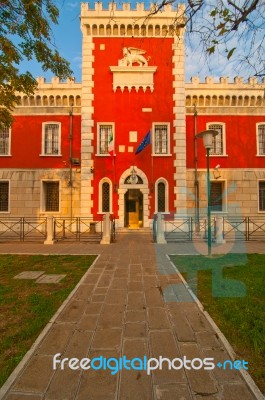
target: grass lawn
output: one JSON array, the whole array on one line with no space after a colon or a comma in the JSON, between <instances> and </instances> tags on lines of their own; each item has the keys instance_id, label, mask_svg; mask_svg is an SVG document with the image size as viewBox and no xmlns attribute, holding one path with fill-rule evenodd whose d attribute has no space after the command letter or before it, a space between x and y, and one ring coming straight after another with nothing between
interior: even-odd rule
<instances>
[{"instance_id":1,"label":"grass lawn","mask_svg":"<svg viewBox=\"0 0 265 400\"><path fill-rule=\"evenodd\" d=\"M0 388L29 349L45 326L94 261L96 256L67 256L17 255L0 255ZM34 271L36 270L44 271L48 274L66 274L66 276L61 282L54 284L37 283L33 280L27 280L13 279L13 277L24 271Z\"/></svg>"},{"instance_id":2,"label":"grass lawn","mask_svg":"<svg viewBox=\"0 0 265 400\"><path fill-rule=\"evenodd\" d=\"M172 256L171 258L185 279L190 285L205 308L231 344L237 355L238 359L244 359L249 362L249 369L248 371L262 392L265 393L265 255L255 254L241 255L231 254L222 257L215 256L211 258L200 256Z\"/></svg>"}]
</instances>

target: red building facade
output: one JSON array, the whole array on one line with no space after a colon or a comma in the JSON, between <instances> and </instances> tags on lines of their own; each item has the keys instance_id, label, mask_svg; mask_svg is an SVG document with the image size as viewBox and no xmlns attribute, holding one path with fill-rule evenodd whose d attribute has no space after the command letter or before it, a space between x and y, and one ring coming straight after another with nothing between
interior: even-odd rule
<instances>
[{"instance_id":1,"label":"red building facade","mask_svg":"<svg viewBox=\"0 0 265 400\"><path fill-rule=\"evenodd\" d=\"M261 215L265 212L265 103L263 95L265 85L252 78L246 83L240 78L235 78L233 83L225 77L218 82L209 77L202 83L196 77L186 84L184 80L184 28L171 26L176 13L181 17L185 11L181 6L175 11L169 5L160 13L146 21L147 12L141 3L132 11L127 3L119 11L113 3L105 11L99 2L92 10L85 3L81 6L81 26L83 37L82 84L71 81L62 83L55 77L50 84L39 78L39 88L35 95L29 98L21 95L14 113L14 122L11 128L0 131L0 212L2 216L87 216L96 219L108 212L115 216L118 226L134 228L149 227L156 212L179 216L194 215L199 207L201 215L206 211L206 187L205 180L206 168L205 151L200 140L195 138L196 134L207 129L213 129L219 132L214 141L210 159L212 190L211 195L212 209L216 214ZM144 138L148 143L139 153L135 153Z\"/></svg>"}]
</instances>

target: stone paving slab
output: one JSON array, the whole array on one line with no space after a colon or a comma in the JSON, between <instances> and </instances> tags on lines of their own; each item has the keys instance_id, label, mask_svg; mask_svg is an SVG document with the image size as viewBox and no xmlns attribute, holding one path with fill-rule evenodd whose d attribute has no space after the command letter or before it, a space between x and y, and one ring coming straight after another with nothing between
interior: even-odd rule
<instances>
[{"instance_id":1,"label":"stone paving slab","mask_svg":"<svg viewBox=\"0 0 265 400\"><path fill-rule=\"evenodd\" d=\"M27 279L34 280L38 278L42 275L45 274L45 271L24 271L14 277L14 279Z\"/></svg>"},{"instance_id":2,"label":"stone paving slab","mask_svg":"<svg viewBox=\"0 0 265 400\"><path fill-rule=\"evenodd\" d=\"M67 275L63 274L45 274L41 276L35 281L38 283L58 283Z\"/></svg>"},{"instance_id":3,"label":"stone paving slab","mask_svg":"<svg viewBox=\"0 0 265 400\"><path fill-rule=\"evenodd\" d=\"M192 254L195 248L184 244L177 246L155 246L151 241L151 236L130 234L122 236L114 245L88 245L83 243L63 245L46 246L25 244L20 247L21 253L70 254L101 254L93 266L85 275L75 292L52 323L45 336L35 344L34 351L15 372L11 384L0 392L0 399L7 400L90 400L179 400L222 400L251 400L264 398L256 390L255 395L238 371L225 371L218 369L211 371L166 368L168 359L214 357L218 362L231 358L214 327L190 294L166 255L179 252ZM164 360L164 368L151 371L149 376L145 371L123 369L114 374L109 370L72 370L66 365L64 369L52 370L53 355L61 353L61 358L108 357L146 358L163 356ZM12 252L12 246L4 245L0 251Z\"/></svg>"}]
</instances>

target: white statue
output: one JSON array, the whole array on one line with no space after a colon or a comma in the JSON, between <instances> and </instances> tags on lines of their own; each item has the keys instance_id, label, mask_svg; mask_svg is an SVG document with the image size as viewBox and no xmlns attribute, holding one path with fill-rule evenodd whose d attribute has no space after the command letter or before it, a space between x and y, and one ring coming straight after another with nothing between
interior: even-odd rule
<instances>
[{"instance_id":1,"label":"white statue","mask_svg":"<svg viewBox=\"0 0 265 400\"><path fill-rule=\"evenodd\" d=\"M119 60L119 65L122 66L132 66L134 62L135 63L138 63L139 66L147 66L150 58L149 56L147 59L142 55L146 53L144 50L131 47L128 48L124 47L123 50L123 59Z\"/></svg>"}]
</instances>

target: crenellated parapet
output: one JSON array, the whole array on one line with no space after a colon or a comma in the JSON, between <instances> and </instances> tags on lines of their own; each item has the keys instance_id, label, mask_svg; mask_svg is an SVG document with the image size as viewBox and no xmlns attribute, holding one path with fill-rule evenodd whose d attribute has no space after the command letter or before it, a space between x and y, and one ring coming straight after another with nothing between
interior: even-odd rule
<instances>
[{"instance_id":1,"label":"crenellated parapet","mask_svg":"<svg viewBox=\"0 0 265 400\"><path fill-rule=\"evenodd\" d=\"M180 3L176 9L170 4L165 5L158 13L154 12L157 8L157 4L153 3L149 9L145 9L144 3L136 3L135 9L128 3L123 3L120 9L115 2L110 2L106 10L103 6L102 2L96 2L93 9L89 7L88 3L81 3L81 27L83 35L94 36L107 36L154 37L152 36L160 37L180 35L185 22L185 5Z\"/></svg>"},{"instance_id":2,"label":"crenellated parapet","mask_svg":"<svg viewBox=\"0 0 265 400\"><path fill-rule=\"evenodd\" d=\"M82 83L76 83L74 79L67 79L66 81L62 81L57 77L51 78L51 82L46 82L46 79L43 77L37 77L36 80L38 84L38 88L34 94L35 95L28 96L18 93L17 99L18 99L17 107L51 107L55 108L58 107L62 108L67 107L81 107L81 93Z\"/></svg>"},{"instance_id":3,"label":"crenellated parapet","mask_svg":"<svg viewBox=\"0 0 265 400\"><path fill-rule=\"evenodd\" d=\"M241 77L235 77L232 83L228 77L220 77L218 82L212 77L206 77L204 82L200 82L199 77L192 77L190 82L185 83L186 103L188 113L192 113L192 107L195 106L201 108L203 112L207 111L212 112L218 108L223 112L229 113L229 109L234 113L236 107L239 113L249 112L249 108L252 107L256 109L256 111L265 113L265 77L260 83L256 77L251 77L246 81ZM259 110L260 107L264 109Z\"/></svg>"}]
</instances>

